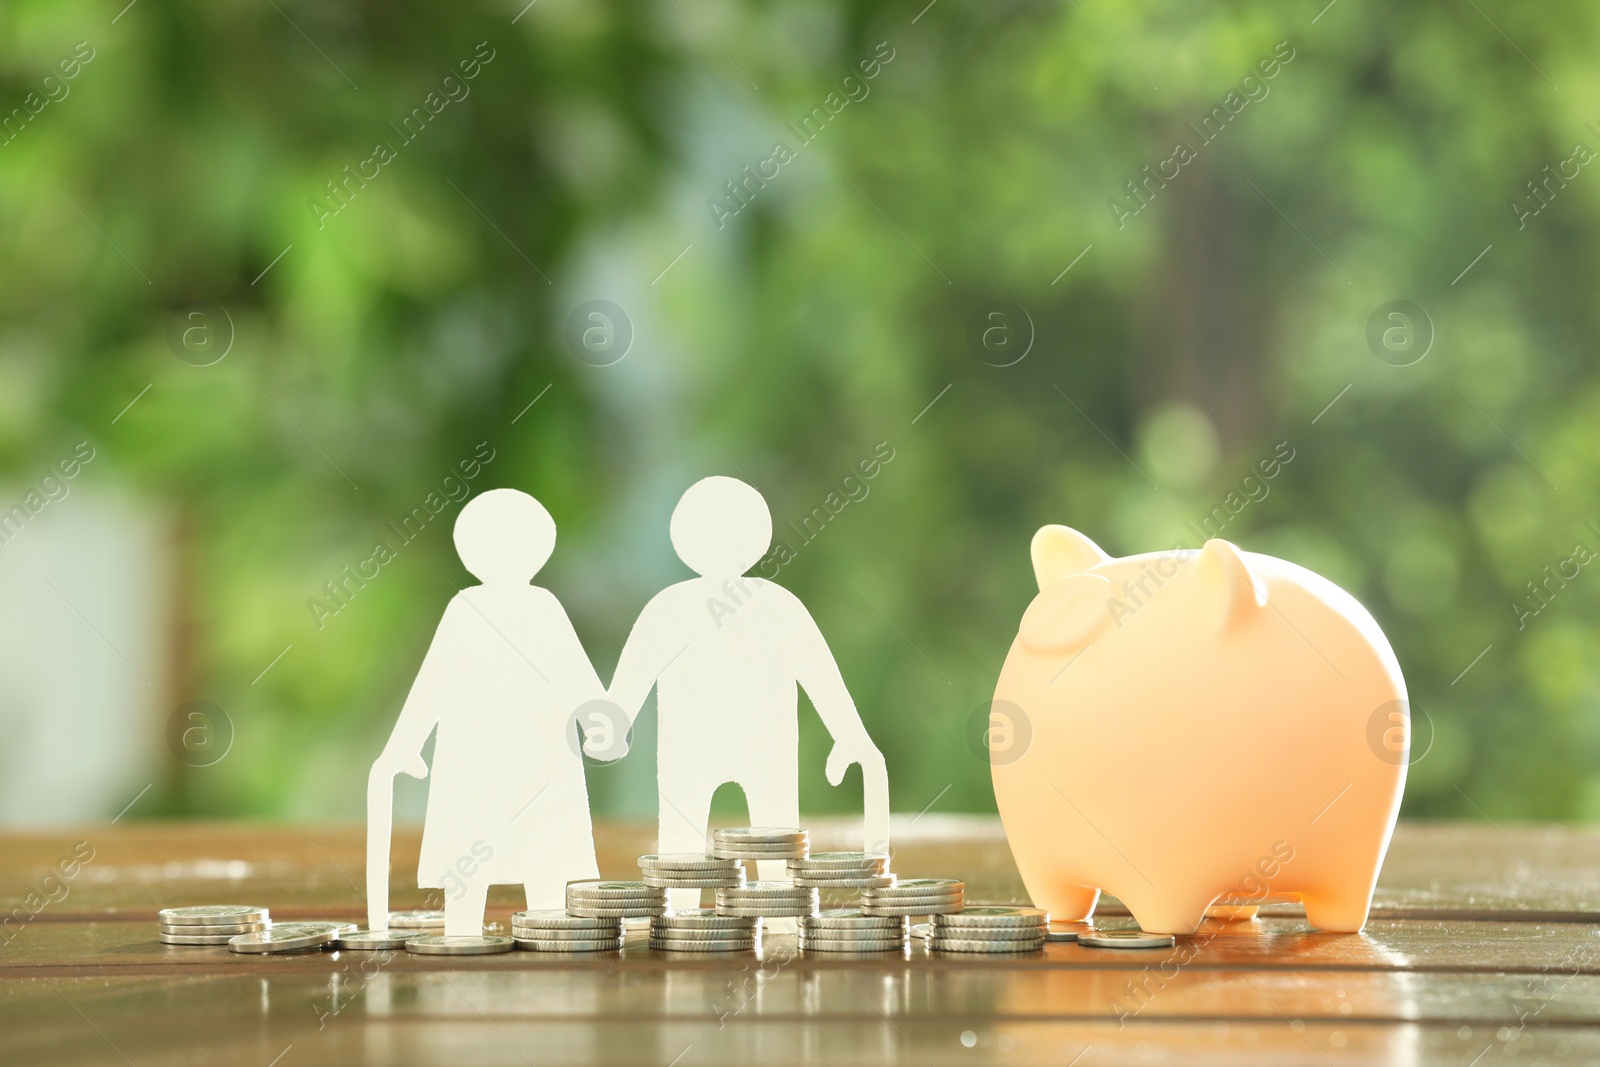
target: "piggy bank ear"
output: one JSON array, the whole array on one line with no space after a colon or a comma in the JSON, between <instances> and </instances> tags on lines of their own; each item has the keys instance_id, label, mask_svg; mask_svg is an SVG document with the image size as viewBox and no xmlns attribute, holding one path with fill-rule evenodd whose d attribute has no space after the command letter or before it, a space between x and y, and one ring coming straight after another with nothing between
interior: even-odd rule
<instances>
[{"instance_id":1,"label":"piggy bank ear","mask_svg":"<svg viewBox=\"0 0 1600 1067\"><path fill-rule=\"evenodd\" d=\"M1107 579L1098 575L1076 574L1051 583L1043 588L1023 616L1019 635L1023 645L1032 652L1057 654L1075 651L1088 645L1110 621L1109 603L1114 589Z\"/></svg>"},{"instance_id":2,"label":"piggy bank ear","mask_svg":"<svg viewBox=\"0 0 1600 1067\"><path fill-rule=\"evenodd\" d=\"M1192 578L1196 582L1203 613L1214 621L1218 629L1226 628L1248 619L1267 604L1266 585L1254 575L1239 549L1227 540L1213 539L1206 542L1193 564Z\"/></svg>"},{"instance_id":3,"label":"piggy bank ear","mask_svg":"<svg viewBox=\"0 0 1600 1067\"><path fill-rule=\"evenodd\" d=\"M1032 539L1030 553L1040 591L1053 582L1071 575L1080 574L1111 558L1082 533L1062 525L1047 525L1038 530Z\"/></svg>"}]
</instances>

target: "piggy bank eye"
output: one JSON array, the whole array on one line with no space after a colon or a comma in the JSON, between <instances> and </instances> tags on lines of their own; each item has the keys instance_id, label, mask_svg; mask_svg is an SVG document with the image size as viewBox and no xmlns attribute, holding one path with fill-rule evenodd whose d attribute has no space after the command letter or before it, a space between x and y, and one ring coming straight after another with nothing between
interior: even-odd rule
<instances>
[{"instance_id":1,"label":"piggy bank eye","mask_svg":"<svg viewBox=\"0 0 1600 1067\"><path fill-rule=\"evenodd\" d=\"M1020 629L1021 642L1030 650L1041 653L1071 652L1090 644L1110 620L1109 603L1114 588L1107 579L1099 575L1079 574L1052 582L1039 592L1023 617Z\"/></svg>"}]
</instances>

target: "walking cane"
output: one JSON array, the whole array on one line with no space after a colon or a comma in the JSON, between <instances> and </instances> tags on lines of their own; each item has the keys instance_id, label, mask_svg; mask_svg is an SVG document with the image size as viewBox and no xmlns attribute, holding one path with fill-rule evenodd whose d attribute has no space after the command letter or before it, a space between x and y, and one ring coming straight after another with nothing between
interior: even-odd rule
<instances>
[{"instance_id":1,"label":"walking cane","mask_svg":"<svg viewBox=\"0 0 1600 1067\"><path fill-rule=\"evenodd\" d=\"M367 854L366 885L368 929L375 932L388 929L389 870L392 832L394 778L379 761L370 770L367 794Z\"/></svg>"}]
</instances>

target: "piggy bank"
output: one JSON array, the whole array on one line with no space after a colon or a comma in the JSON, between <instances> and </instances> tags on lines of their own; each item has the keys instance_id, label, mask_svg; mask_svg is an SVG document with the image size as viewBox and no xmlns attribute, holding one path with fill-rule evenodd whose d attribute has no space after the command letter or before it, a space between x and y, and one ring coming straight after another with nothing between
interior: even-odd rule
<instances>
[{"instance_id":1,"label":"piggy bank","mask_svg":"<svg viewBox=\"0 0 1600 1067\"><path fill-rule=\"evenodd\" d=\"M997 683L991 715L1006 718L1016 748L1002 756L990 742L993 787L1010 846L1032 900L1057 920L1085 920L1104 890L1123 900L1143 929L1165 933L1192 933L1211 908L1224 917L1248 916L1259 903L1300 900L1313 927L1354 932L1363 926L1401 802L1411 730L1405 685L1394 653L1371 615L1346 591L1300 566L1213 539L1200 548L1112 558L1082 534L1063 526L1046 526L1033 538L1031 555L1040 591L1025 613Z\"/></svg>"}]
</instances>

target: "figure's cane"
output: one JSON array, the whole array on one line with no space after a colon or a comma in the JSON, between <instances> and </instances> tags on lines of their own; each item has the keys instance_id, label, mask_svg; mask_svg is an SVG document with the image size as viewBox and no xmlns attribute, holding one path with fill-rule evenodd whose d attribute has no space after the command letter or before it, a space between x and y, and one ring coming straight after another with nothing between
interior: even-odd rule
<instances>
[{"instance_id":1,"label":"figure's cane","mask_svg":"<svg viewBox=\"0 0 1600 1067\"><path fill-rule=\"evenodd\" d=\"M373 766L369 776L367 795L367 854L366 885L368 929L375 932L388 929L389 868L392 830L394 777L386 772L380 762Z\"/></svg>"},{"instance_id":2,"label":"figure's cane","mask_svg":"<svg viewBox=\"0 0 1600 1067\"><path fill-rule=\"evenodd\" d=\"M876 758L862 761L863 782L864 830L864 850L871 852L887 852L889 847L889 800L886 764L880 752L875 754Z\"/></svg>"}]
</instances>

